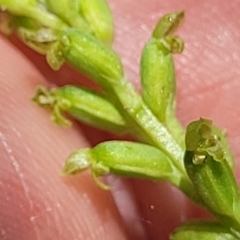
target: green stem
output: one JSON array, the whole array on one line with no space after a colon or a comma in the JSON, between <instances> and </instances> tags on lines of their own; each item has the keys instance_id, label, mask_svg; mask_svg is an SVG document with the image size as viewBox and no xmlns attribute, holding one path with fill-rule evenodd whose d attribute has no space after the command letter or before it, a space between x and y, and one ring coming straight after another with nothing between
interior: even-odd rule
<instances>
[{"instance_id":1,"label":"green stem","mask_svg":"<svg viewBox=\"0 0 240 240\"><path fill-rule=\"evenodd\" d=\"M194 201L200 204L199 198L197 193L192 183L188 177L185 170L183 163L184 150L173 137L172 135L163 124L159 122L155 116L143 101L140 95L135 90L130 82L124 78L119 81L110 82L114 96L114 98L118 100L117 107L120 108L120 111L125 118L129 125L132 130L131 134L141 141L152 145L162 150L165 154L171 158L176 170L176 175L179 177L175 179L170 179L171 183L181 190Z\"/></svg>"}]
</instances>

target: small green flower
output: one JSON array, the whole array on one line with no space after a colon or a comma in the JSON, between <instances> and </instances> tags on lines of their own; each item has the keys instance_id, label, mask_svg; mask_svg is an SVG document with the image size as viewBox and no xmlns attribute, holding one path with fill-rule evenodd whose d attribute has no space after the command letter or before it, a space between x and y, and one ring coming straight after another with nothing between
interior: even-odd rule
<instances>
[{"instance_id":1,"label":"small green flower","mask_svg":"<svg viewBox=\"0 0 240 240\"><path fill-rule=\"evenodd\" d=\"M214 129L210 120L200 119L189 124L186 133L186 148L187 148L184 159L185 168L197 191L201 199L204 206L224 225L232 230L240 232L240 194L239 189L228 161L226 159L226 152L221 143L221 136L215 135Z\"/></svg>"},{"instance_id":2,"label":"small green flower","mask_svg":"<svg viewBox=\"0 0 240 240\"><path fill-rule=\"evenodd\" d=\"M58 88L48 89L44 87L39 87L35 95L32 100L42 107L52 109L52 120L58 124L63 125L68 125L71 123L61 113L67 113L76 119L91 125L108 131L117 133L121 132L123 134L127 132L127 127L125 122L121 115L111 102L106 99L103 94L97 93L91 90L74 86L63 86L65 87Z\"/></svg>"},{"instance_id":3,"label":"small green flower","mask_svg":"<svg viewBox=\"0 0 240 240\"><path fill-rule=\"evenodd\" d=\"M123 141L110 141L101 143L91 149L82 149L71 154L67 161L63 170L63 174L76 174L85 170L89 167L91 167L92 175L96 182L102 188L106 189L109 188L98 179L99 176L103 176L110 173L125 176L145 178L156 180L173 178L177 177L171 165L170 159L162 152L156 148L145 144Z\"/></svg>"}]
</instances>

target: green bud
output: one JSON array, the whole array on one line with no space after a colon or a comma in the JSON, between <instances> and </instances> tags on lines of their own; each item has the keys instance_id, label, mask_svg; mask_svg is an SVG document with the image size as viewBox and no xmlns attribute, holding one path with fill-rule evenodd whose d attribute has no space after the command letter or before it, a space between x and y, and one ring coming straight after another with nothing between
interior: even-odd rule
<instances>
[{"instance_id":1,"label":"green bud","mask_svg":"<svg viewBox=\"0 0 240 240\"><path fill-rule=\"evenodd\" d=\"M184 12L182 11L178 12L176 12L167 14L162 17L159 21L153 32L152 36L155 38L160 39L164 37L172 35L179 27L182 23L184 19Z\"/></svg>"},{"instance_id":2,"label":"green bud","mask_svg":"<svg viewBox=\"0 0 240 240\"><path fill-rule=\"evenodd\" d=\"M147 178L150 179L168 179L175 176L174 172L171 166L170 161L166 155L162 152L156 148L151 146L139 143L130 142L126 141L111 141L107 142L101 143L86 152L86 150L81 150L77 151L70 156L67 161L64 168L63 173L68 174L75 174L81 172L86 169L85 166L91 165L92 171L92 175L98 184L102 187L106 189L106 187L101 181L100 183L97 177L112 173L123 176Z\"/></svg>"},{"instance_id":3,"label":"green bud","mask_svg":"<svg viewBox=\"0 0 240 240\"><path fill-rule=\"evenodd\" d=\"M62 18L67 22L70 20L67 18L75 17L75 15L78 15L79 8L80 2L79 0L70 0L72 1L66 0L60 0L56 1L52 0L45 0L45 3L48 9L49 10L54 13L58 15Z\"/></svg>"},{"instance_id":4,"label":"green bud","mask_svg":"<svg viewBox=\"0 0 240 240\"><path fill-rule=\"evenodd\" d=\"M166 123L166 112L169 104L173 107L173 101L175 97L175 76L174 65L171 53L156 39L151 39L145 47L142 54L141 63L141 77L143 96L144 101L150 108L155 115L162 123Z\"/></svg>"},{"instance_id":5,"label":"green bud","mask_svg":"<svg viewBox=\"0 0 240 240\"><path fill-rule=\"evenodd\" d=\"M230 230L219 223L218 222L208 221L193 221L182 224L181 226L174 230L170 237L170 240L200 240L235 240L239 239L238 237L233 234Z\"/></svg>"},{"instance_id":6,"label":"green bud","mask_svg":"<svg viewBox=\"0 0 240 240\"><path fill-rule=\"evenodd\" d=\"M83 31L91 33L92 32L91 29L85 21L81 16L79 12L80 6L80 0L57 0L59 1L53 0L46 0L46 4L48 9L49 10L53 13L60 17L61 19L71 26L79 29Z\"/></svg>"},{"instance_id":7,"label":"green bud","mask_svg":"<svg viewBox=\"0 0 240 240\"><path fill-rule=\"evenodd\" d=\"M46 11L46 9L39 7L42 3L38 4L38 1L34 0L26 0L22 1L18 0L0 0L0 6L2 11L6 11L14 16L19 16L26 17L32 20L33 20L40 25L45 27L46 28L48 27L57 30L65 29L66 25L63 21L53 14L50 14L52 13Z\"/></svg>"},{"instance_id":8,"label":"green bud","mask_svg":"<svg viewBox=\"0 0 240 240\"><path fill-rule=\"evenodd\" d=\"M37 2L36 0L0 0L0 4L2 12L3 11L8 11L14 14L19 15L23 14L26 10L32 7L36 6Z\"/></svg>"},{"instance_id":9,"label":"green bud","mask_svg":"<svg viewBox=\"0 0 240 240\"><path fill-rule=\"evenodd\" d=\"M0 7L1 11L10 13L15 16L25 16L25 17L29 15L32 10L37 8L37 1L35 0L24 0L22 1L18 0L0 0Z\"/></svg>"},{"instance_id":10,"label":"green bud","mask_svg":"<svg viewBox=\"0 0 240 240\"><path fill-rule=\"evenodd\" d=\"M186 170L196 189L205 207L223 224L240 232L240 195L238 187L232 171L225 156L225 152L222 146L220 137L212 134L211 120L201 119L189 124L187 128L186 137L186 146L187 150L184 157L184 162Z\"/></svg>"},{"instance_id":11,"label":"green bud","mask_svg":"<svg viewBox=\"0 0 240 240\"><path fill-rule=\"evenodd\" d=\"M183 49L183 41L179 38L174 37L170 37L166 39L151 39L146 45L143 51L141 61L141 73L142 93L144 101L161 123L163 123L178 141L181 146L184 147L184 131L181 125L177 119L175 115L175 75L173 58L171 53L181 52Z\"/></svg>"},{"instance_id":12,"label":"green bud","mask_svg":"<svg viewBox=\"0 0 240 240\"><path fill-rule=\"evenodd\" d=\"M52 118L55 123L62 125L69 125L70 123L61 113L67 113L76 119L88 124L108 131L120 133L124 134L127 130L124 120L120 114L116 109L113 104L104 98L104 96L93 91L86 89L78 87L72 86L63 86L65 87L58 88L48 89L44 87L39 87L33 99L36 103L42 107L48 108L52 110Z\"/></svg>"},{"instance_id":13,"label":"green bud","mask_svg":"<svg viewBox=\"0 0 240 240\"><path fill-rule=\"evenodd\" d=\"M111 44L113 40L113 21L112 17L111 12L106 1L104 0L79 0L80 2L80 11L89 24L90 26L97 38L106 43L107 43Z\"/></svg>"},{"instance_id":14,"label":"green bud","mask_svg":"<svg viewBox=\"0 0 240 240\"><path fill-rule=\"evenodd\" d=\"M160 122L164 124L178 142L179 145L184 148L184 130L175 115L175 77L174 64L172 56L173 53L181 53L184 47L184 43L182 39L172 35L179 26L184 17L184 12L177 12L165 15L160 19L152 35L153 37L146 45L143 51L141 61L141 79L143 96L143 100Z\"/></svg>"},{"instance_id":15,"label":"green bud","mask_svg":"<svg viewBox=\"0 0 240 240\"><path fill-rule=\"evenodd\" d=\"M117 54L111 49L102 43L94 37L81 31L73 30L63 32L62 37L62 42L64 46L62 52L65 59L68 63L94 80L101 86L106 89L112 84L116 81L119 82L123 77L123 71L122 64Z\"/></svg>"}]
</instances>

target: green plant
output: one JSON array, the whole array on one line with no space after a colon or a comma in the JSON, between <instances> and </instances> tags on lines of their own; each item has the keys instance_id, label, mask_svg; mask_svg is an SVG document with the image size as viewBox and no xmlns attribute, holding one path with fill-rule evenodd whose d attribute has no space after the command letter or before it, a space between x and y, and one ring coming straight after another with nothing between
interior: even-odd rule
<instances>
[{"instance_id":1,"label":"green plant","mask_svg":"<svg viewBox=\"0 0 240 240\"><path fill-rule=\"evenodd\" d=\"M113 141L101 143L91 149L81 149L70 156L63 171L66 174L75 174L91 167L93 179L103 188L109 188L98 177L111 173L120 175L159 180L167 180L182 191L196 203L208 209L216 218L218 222L211 223L201 222L193 222L182 225L170 238L174 239L192 239L201 236L201 239L214 239L220 236L231 239L239 239L239 191L232 172L233 160L224 135L220 130L212 125L211 121L203 119L190 123L185 132L175 116L175 78L172 54L183 52L183 40L174 35L184 16L183 12L170 13L161 18L153 32L152 37L146 45L143 51L141 63L141 79L143 91L141 96L127 80L123 72L121 61L118 56L109 46L112 40L112 20L108 7L104 1L63 1L59 4L54 1L0 1L1 5L6 7L9 13L8 22L26 44L41 53L46 55L48 62L53 69L58 70L65 61L90 77L102 88L100 93L77 86L68 86L50 89L39 87L33 100L41 106L52 109L52 119L59 124L70 124L61 112L67 113L79 120L105 130L123 134L131 134L141 143L135 143L127 141ZM103 24L98 24L100 18Z\"/></svg>"}]
</instances>

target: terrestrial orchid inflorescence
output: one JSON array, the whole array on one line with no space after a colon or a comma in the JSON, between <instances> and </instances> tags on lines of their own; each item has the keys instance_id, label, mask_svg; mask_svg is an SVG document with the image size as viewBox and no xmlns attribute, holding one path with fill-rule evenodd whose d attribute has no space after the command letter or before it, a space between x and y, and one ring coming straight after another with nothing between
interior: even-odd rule
<instances>
[{"instance_id":1,"label":"terrestrial orchid inflorescence","mask_svg":"<svg viewBox=\"0 0 240 240\"><path fill-rule=\"evenodd\" d=\"M105 0L22 0L0 0L2 15L1 29L6 35L14 31L25 44L40 53L45 55L49 65L56 71L66 62L92 79L101 89L100 93L80 86L69 86L50 88L43 86L39 86L33 99L39 106L50 109L52 113L52 120L60 125L70 125L70 121L65 117L66 113L76 119L98 128L118 134L130 134L140 142L122 141L108 141L100 143L92 148L80 149L70 155L63 170L64 174L77 174L90 168L94 180L103 189L110 188L99 178L107 174L113 174L157 180L166 180L179 189L193 201L206 209L215 216L216 221L190 221L181 225L170 236L171 240L204 239L240 239L240 200L239 189L233 174L233 158L224 133L212 124L210 120L200 119L189 124L185 130L175 116L175 74L172 54L181 53L184 47L184 41L174 34L183 21L184 15L182 11L166 14L160 19L155 28L150 39L143 49L140 66L142 94L136 91L124 74L122 63L120 58L111 47L113 36L113 22L110 10Z\"/></svg>"}]
</instances>

